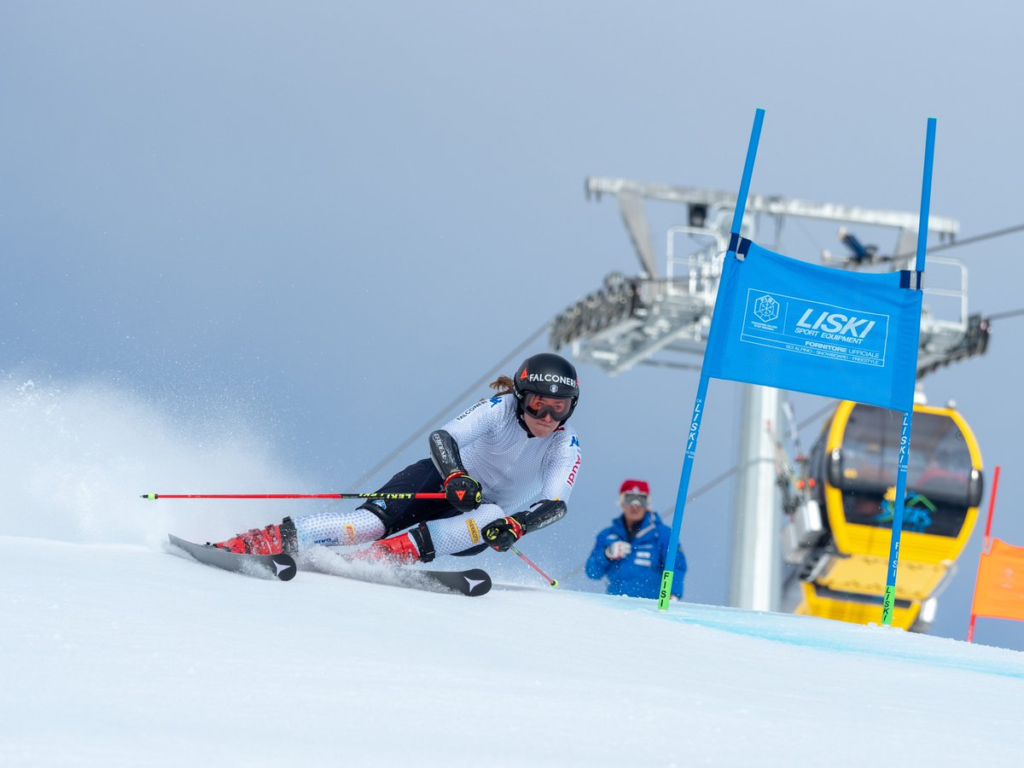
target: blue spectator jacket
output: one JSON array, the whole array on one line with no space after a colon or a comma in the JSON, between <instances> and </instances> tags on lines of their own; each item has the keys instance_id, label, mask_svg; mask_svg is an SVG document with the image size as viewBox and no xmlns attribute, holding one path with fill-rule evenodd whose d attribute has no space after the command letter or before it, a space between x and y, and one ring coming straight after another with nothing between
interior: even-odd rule
<instances>
[{"instance_id":1,"label":"blue spectator jacket","mask_svg":"<svg viewBox=\"0 0 1024 768\"><path fill-rule=\"evenodd\" d=\"M589 578L596 580L607 577L608 581L607 594L657 599L671 538L671 528L662 522L657 512L650 510L633 534L626 530L624 519L621 515L613 520L611 526L601 531L597 536L594 548L587 561L586 572ZM682 598L687 562L681 547L676 554L672 591L673 596ZM605 548L617 540L628 541L632 546L632 552L623 560L611 561L605 555Z\"/></svg>"}]
</instances>

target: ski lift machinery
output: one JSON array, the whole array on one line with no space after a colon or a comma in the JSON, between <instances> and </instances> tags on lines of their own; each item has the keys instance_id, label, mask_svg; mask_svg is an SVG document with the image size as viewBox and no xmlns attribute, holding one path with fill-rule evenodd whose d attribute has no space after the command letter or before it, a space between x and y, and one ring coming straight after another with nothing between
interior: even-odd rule
<instances>
[{"instance_id":1,"label":"ski lift machinery","mask_svg":"<svg viewBox=\"0 0 1024 768\"><path fill-rule=\"evenodd\" d=\"M639 364L696 370L705 348L736 202L736 193L591 176L585 181L588 200L614 196L640 263L640 272L632 277L616 272L605 277L604 286L584 297L554 318L549 343L554 350L569 346L578 361L599 366L614 377ZM780 459L781 442L769 426L780 424L780 391L743 384L737 482L729 594L730 605L755 610L783 610L785 571L799 576L804 593L796 611L856 622L877 621L869 590L851 591L859 576L844 562L854 556L872 557L886 524L883 516L871 522L872 535L857 538L840 509L858 483L844 475L864 473L866 468L843 464L852 460L841 444L850 421L868 420L868 407L840 404L815 447L835 455L831 478L823 474L815 483L804 468L801 483L793 466ZM954 408L932 409L925 406L920 379L945 364L985 352L989 323L980 315L968 315L966 266L958 259L930 256L921 325L913 455L917 446L918 413L930 413L955 430L971 448L956 459L972 488L951 546L932 546L929 578L916 581L913 590L902 597L896 621L906 628L925 629L934 612L935 593L973 528L981 485L981 457L969 428ZM839 223L839 238L849 253L840 257L823 250L821 260L839 268L879 271L910 269L916 254L918 213L879 210L753 194L749 195L741 235L756 240L766 220L773 225L777 241L788 218ZM664 276L659 271L649 227L646 200L683 205L682 223L667 227ZM891 255L883 255L857 238L854 227L897 233ZM929 220L930 233L952 242L958 230L958 221L932 215ZM894 462L885 451L878 450L868 463ZM882 507L886 489L872 487L870 493ZM928 551L927 533L920 533L921 551ZM876 563L860 564L873 573Z\"/></svg>"}]
</instances>

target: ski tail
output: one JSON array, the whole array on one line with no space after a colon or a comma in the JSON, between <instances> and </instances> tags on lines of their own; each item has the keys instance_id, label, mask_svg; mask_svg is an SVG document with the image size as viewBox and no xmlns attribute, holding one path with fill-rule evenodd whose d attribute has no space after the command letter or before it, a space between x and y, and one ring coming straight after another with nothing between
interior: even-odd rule
<instances>
[{"instance_id":1,"label":"ski tail","mask_svg":"<svg viewBox=\"0 0 1024 768\"><path fill-rule=\"evenodd\" d=\"M446 593L455 593L472 597L481 596L490 591L492 584L489 574L481 569L471 569L459 571L432 570L414 566L391 564L360 559L347 554L333 552L326 548L314 547L303 552L301 561L304 570L309 569L321 573L372 583Z\"/></svg>"},{"instance_id":2,"label":"ski tail","mask_svg":"<svg viewBox=\"0 0 1024 768\"><path fill-rule=\"evenodd\" d=\"M409 573L424 577L429 581L448 590L472 597L481 596L490 591L492 584L489 574L481 569L472 569L461 571L436 571L432 570L410 571Z\"/></svg>"}]
</instances>

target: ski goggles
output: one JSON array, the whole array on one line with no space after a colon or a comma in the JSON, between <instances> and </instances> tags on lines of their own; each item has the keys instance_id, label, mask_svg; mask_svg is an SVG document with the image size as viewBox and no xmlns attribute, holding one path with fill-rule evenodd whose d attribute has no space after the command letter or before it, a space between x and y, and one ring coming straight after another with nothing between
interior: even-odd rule
<instances>
[{"instance_id":1,"label":"ski goggles","mask_svg":"<svg viewBox=\"0 0 1024 768\"><path fill-rule=\"evenodd\" d=\"M635 505L646 508L648 500L647 495L640 493L624 493L620 496L622 505L629 506Z\"/></svg>"},{"instance_id":2,"label":"ski goggles","mask_svg":"<svg viewBox=\"0 0 1024 768\"><path fill-rule=\"evenodd\" d=\"M526 393L523 402L524 411L533 418L542 419L549 414L555 421L562 421L568 418L571 410L571 402L569 398L546 396L533 393Z\"/></svg>"}]
</instances>

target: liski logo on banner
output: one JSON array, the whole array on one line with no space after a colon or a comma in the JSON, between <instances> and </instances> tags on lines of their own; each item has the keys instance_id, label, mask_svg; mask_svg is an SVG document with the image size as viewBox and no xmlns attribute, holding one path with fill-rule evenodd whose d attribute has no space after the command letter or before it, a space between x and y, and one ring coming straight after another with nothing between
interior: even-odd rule
<instances>
[{"instance_id":1,"label":"liski logo on banner","mask_svg":"<svg viewBox=\"0 0 1024 768\"><path fill-rule=\"evenodd\" d=\"M703 368L709 376L866 403L904 411L912 407L920 317L921 292L901 287L901 273L857 273L806 263L767 250L749 241L743 241L744 261L731 254L725 260Z\"/></svg>"},{"instance_id":2,"label":"liski logo on banner","mask_svg":"<svg viewBox=\"0 0 1024 768\"><path fill-rule=\"evenodd\" d=\"M800 297L782 294L768 294L751 288L747 293L747 302L741 334L742 342L776 347L789 351L863 365L885 366L886 341L889 328L889 316L823 303Z\"/></svg>"}]
</instances>

